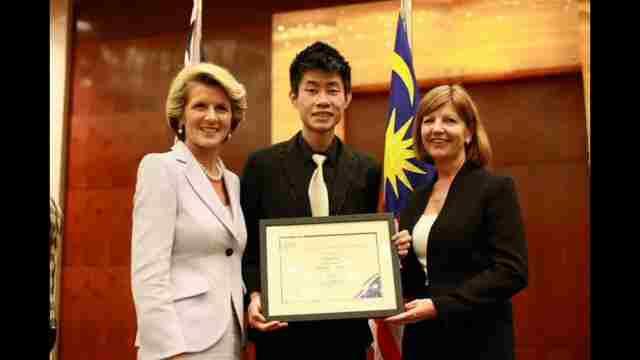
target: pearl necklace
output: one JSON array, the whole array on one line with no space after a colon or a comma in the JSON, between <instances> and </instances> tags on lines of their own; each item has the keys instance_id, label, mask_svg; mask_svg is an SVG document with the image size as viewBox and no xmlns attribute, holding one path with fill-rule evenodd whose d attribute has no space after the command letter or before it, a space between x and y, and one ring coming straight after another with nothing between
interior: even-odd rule
<instances>
[{"instance_id":1,"label":"pearl necklace","mask_svg":"<svg viewBox=\"0 0 640 360\"><path fill-rule=\"evenodd\" d=\"M214 176L206 167L199 162L198 162L200 166L204 172L206 176L210 179L214 181L219 181L222 179L223 175L222 169L217 165L219 164L215 164L215 166L218 170L218 176Z\"/></svg>"}]
</instances>

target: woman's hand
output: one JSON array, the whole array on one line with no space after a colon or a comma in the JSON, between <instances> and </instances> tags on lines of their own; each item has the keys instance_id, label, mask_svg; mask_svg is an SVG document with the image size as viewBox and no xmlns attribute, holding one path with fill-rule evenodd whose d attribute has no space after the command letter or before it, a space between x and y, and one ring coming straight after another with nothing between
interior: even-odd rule
<instances>
[{"instance_id":1,"label":"woman's hand","mask_svg":"<svg viewBox=\"0 0 640 360\"><path fill-rule=\"evenodd\" d=\"M267 322L262 313L261 298L259 292L253 292L251 295L251 299L250 303L248 307L248 322L250 326L260 331L271 331L283 328L289 325L286 322L274 321Z\"/></svg>"},{"instance_id":2,"label":"woman's hand","mask_svg":"<svg viewBox=\"0 0 640 360\"><path fill-rule=\"evenodd\" d=\"M411 247L412 238L407 230L403 230L393 235L391 239L396 247L398 253L401 258L405 257L408 253L410 247Z\"/></svg>"},{"instance_id":3,"label":"woman's hand","mask_svg":"<svg viewBox=\"0 0 640 360\"><path fill-rule=\"evenodd\" d=\"M437 317L437 311L431 299L417 299L405 304L405 312L383 319L389 323L398 324L403 324L414 323L419 321L433 319Z\"/></svg>"}]
</instances>

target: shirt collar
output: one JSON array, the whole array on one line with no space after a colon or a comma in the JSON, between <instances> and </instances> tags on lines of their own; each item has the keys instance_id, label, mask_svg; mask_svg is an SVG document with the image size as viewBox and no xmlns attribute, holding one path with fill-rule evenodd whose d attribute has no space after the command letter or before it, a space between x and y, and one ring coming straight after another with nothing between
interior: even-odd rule
<instances>
[{"instance_id":1,"label":"shirt collar","mask_svg":"<svg viewBox=\"0 0 640 360\"><path fill-rule=\"evenodd\" d=\"M328 149L324 152L319 153L312 150L310 146L303 137L301 131L298 134L296 143L304 158L306 160L313 162L312 155L318 153L327 156L327 159L325 163L336 164L337 160L341 147L341 143L339 139L335 135L331 144Z\"/></svg>"}]
</instances>

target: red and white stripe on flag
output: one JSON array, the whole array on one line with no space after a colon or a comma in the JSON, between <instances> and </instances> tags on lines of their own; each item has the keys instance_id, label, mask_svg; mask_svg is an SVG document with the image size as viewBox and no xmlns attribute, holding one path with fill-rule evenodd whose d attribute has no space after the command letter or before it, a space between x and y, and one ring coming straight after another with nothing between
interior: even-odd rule
<instances>
[{"instance_id":1,"label":"red and white stripe on flag","mask_svg":"<svg viewBox=\"0 0 640 360\"><path fill-rule=\"evenodd\" d=\"M403 325L395 325L387 323L382 320L374 320L372 319L368 321L374 337L373 347L374 349L374 360L401 360L402 356L401 350L402 334L404 327Z\"/></svg>"}]
</instances>

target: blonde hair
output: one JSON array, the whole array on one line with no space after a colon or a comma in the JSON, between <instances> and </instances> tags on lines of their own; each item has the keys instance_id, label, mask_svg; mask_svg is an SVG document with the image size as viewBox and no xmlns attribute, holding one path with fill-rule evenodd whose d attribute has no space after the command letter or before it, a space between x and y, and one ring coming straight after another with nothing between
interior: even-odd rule
<instances>
[{"instance_id":1,"label":"blonde hair","mask_svg":"<svg viewBox=\"0 0 640 360\"><path fill-rule=\"evenodd\" d=\"M491 145L483 124L479 116L476 106L467 91L461 86L457 85L442 85L434 88L427 93L422 99L415 117L413 127L413 134L414 146L417 156L422 160L428 163L433 163L434 161L425 149L422 139L421 131L422 119L448 103L452 105L471 133L471 139L468 145L465 143L466 159L471 161L482 167L486 167L490 166L492 155Z\"/></svg>"},{"instance_id":2,"label":"blonde hair","mask_svg":"<svg viewBox=\"0 0 640 360\"><path fill-rule=\"evenodd\" d=\"M199 64L184 67L176 76L172 81L167 98L166 105L166 117L168 124L180 140L184 141L185 133L179 134L180 122L184 115L185 106L187 102L190 86L194 82L212 86L221 86L230 100L232 113L231 124L232 133L244 118L247 107L246 92L245 87L239 82L234 77L229 71L222 67L209 63L199 63Z\"/></svg>"}]
</instances>

